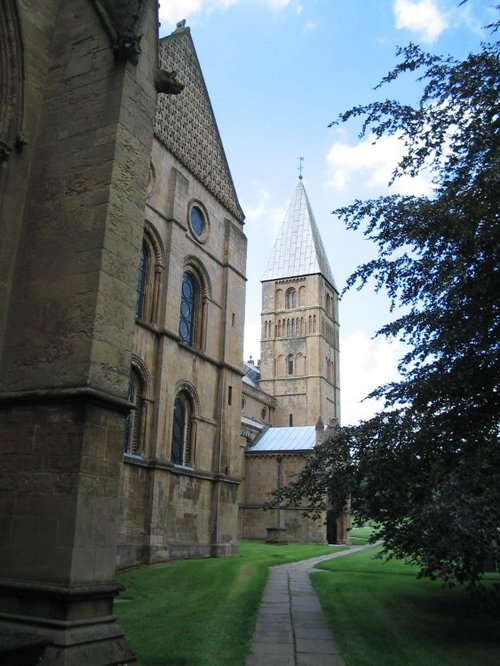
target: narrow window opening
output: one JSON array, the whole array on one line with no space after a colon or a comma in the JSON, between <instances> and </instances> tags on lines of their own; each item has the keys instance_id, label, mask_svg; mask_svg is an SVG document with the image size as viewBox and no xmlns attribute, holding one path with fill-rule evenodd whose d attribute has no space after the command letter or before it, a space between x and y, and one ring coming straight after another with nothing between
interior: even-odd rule
<instances>
[{"instance_id":1,"label":"narrow window opening","mask_svg":"<svg viewBox=\"0 0 500 666\"><path fill-rule=\"evenodd\" d=\"M295 289L293 288L289 288L291 289L288 289L285 296L286 304L286 308L289 309L293 309L297 307L297 293Z\"/></svg>"},{"instance_id":2,"label":"narrow window opening","mask_svg":"<svg viewBox=\"0 0 500 666\"><path fill-rule=\"evenodd\" d=\"M179 333L182 342L189 345L193 345L195 341L195 318L197 303L197 292L195 280L191 274L187 272L183 275L180 312Z\"/></svg>"},{"instance_id":3,"label":"narrow window opening","mask_svg":"<svg viewBox=\"0 0 500 666\"><path fill-rule=\"evenodd\" d=\"M136 290L136 294L135 315L137 319L141 319L143 316L147 280L148 258L149 260L148 251L145 243L143 242L141 250L139 267Z\"/></svg>"},{"instance_id":4,"label":"narrow window opening","mask_svg":"<svg viewBox=\"0 0 500 666\"><path fill-rule=\"evenodd\" d=\"M192 460L192 411L190 403L186 395L179 394L176 399L174 404L174 408L172 432L172 442L171 459L174 464L181 465L190 465Z\"/></svg>"},{"instance_id":5,"label":"narrow window opening","mask_svg":"<svg viewBox=\"0 0 500 666\"><path fill-rule=\"evenodd\" d=\"M133 370L129 381L128 390L128 400L133 406L128 415L125 423L124 444L124 453L139 455L141 447L141 407L142 395L141 384L136 374Z\"/></svg>"}]
</instances>

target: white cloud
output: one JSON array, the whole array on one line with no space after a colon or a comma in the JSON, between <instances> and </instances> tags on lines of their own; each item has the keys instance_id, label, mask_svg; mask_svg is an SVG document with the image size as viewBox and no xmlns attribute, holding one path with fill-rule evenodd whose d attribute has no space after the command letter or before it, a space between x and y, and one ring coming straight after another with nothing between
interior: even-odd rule
<instances>
[{"instance_id":1,"label":"white cloud","mask_svg":"<svg viewBox=\"0 0 500 666\"><path fill-rule=\"evenodd\" d=\"M188 19L197 14L208 14L216 10L222 10L249 0L160 0L159 16L160 22L171 27L175 26L177 22L183 19ZM282 10L293 4L293 0L253 0L254 2L262 4L273 10ZM302 6L297 3L296 8L297 13L302 12Z\"/></svg>"},{"instance_id":2,"label":"white cloud","mask_svg":"<svg viewBox=\"0 0 500 666\"><path fill-rule=\"evenodd\" d=\"M261 323L260 316L246 321L245 320L244 341L244 360L248 361L251 356L256 364L260 358Z\"/></svg>"},{"instance_id":3,"label":"white cloud","mask_svg":"<svg viewBox=\"0 0 500 666\"><path fill-rule=\"evenodd\" d=\"M286 212L287 204L283 206L275 206L271 205L271 196L269 192L265 190L261 190L258 195L258 201L254 204L246 203L242 205L246 215L246 224L251 224L255 228L257 227L261 229L264 236L268 237L275 238L285 216Z\"/></svg>"},{"instance_id":4,"label":"white cloud","mask_svg":"<svg viewBox=\"0 0 500 666\"><path fill-rule=\"evenodd\" d=\"M374 136L369 136L355 145L349 145L341 140L334 142L327 154L327 162L329 170L329 185L334 189L339 191L349 188L355 187L357 197L363 197L363 190L370 196L381 193L386 190L394 169L403 156L404 150L403 142L393 135L382 137L374 143ZM391 187L391 192L409 195L422 195L430 193L432 188L430 178L423 173L416 177L403 176L397 179Z\"/></svg>"},{"instance_id":5,"label":"white cloud","mask_svg":"<svg viewBox=\"0 0 500 666\"><path fill-rule=\"evenodd\" d=\"M286 7L290 4L290 0L263 0L264 4L266 4L275 9L282 9Z\"/></svg>"},{"instance_id":6,"label":"white cloud","mask_svg":"<svg viewBox=\"0 0 500 666\"><path fill-rule=\"evenodd\" d=\"M260 356L261 322L260 318L261 304L261 291L259 282L264 273L265 269L280 227L285 216L287 203L280 206L272 204L272 197L268 191L260 189L257 193L253 204L242 202L242 206L246 214L245 222L250 237L250 229L253 242L248 242L247 267L247 275L249 279L246 292L246 305L245 310L246 316L244 338L244 353L245 361L251 354L256 362Z\"/></svg>"},{"instance_id":7,"label":"white cloud","mask_svg":"<svg viewBox=\"0 0 500 666\"><path fill-rule=\"evenodd\" d=\"M354 425L360 420L368 419L384 406L382 400L364 400L369 393L379 386L391 381L398 380L400 376L397 369L397 364L404 351L403 345L397 341L390 341L384 338L370 339L363 331L356 331L341 340L340 359L341 413L341 421L343 425ZM245 322L245 342L244 359L248 360L251 355L256 363L260 356L261 318L257 316Z\"/></svg>"},{"instance_id":8,"label":"white cloud","mask_svg":"<svg viewBox=\"0 0 500 666\"><path fill-rule=\"evenodd\" d=\"M436 4L435 0L395 0L394 5L394 10L397 29L406 29L412 32L419 34L422 40L429 43L435 42L439 36L448 26L448 22L444 14L440 12Z\"/></svg>"},{"instance_id":9,"label":"white cloud","mask_svg":"<svg viewBox=\"0 0 500 666\"><path fill-rule=\"evenodd\" d=\"M173 26L179 21L183 19L187 19L192 15L200 11L208 4L206 0L162 0L164 1L159 3L159 19L161 24L169 24L169 28Z\"/></svg>"},{"instance_id":10,"label":"white cloud","mask_svg":"<svg viewBox=\"0 0 500 666\"><path fill-rule=\"evenodd\" d=\"M205 13L209 13L215 10L222 9L238 4L241 0L162 0L159 4L159 17L161 24L165 23L172 27L179 21L183 19L188 19L196 14Z\"/></svg>"},{"instance_id":11,"label":"white cloud","mask_svg":"<svg viewBox=\"0 0 500 666\"><path fill-rule=\"evenodd\" d=\"M305 26L306 30L315 30L318 28L318 24L315 21L309 20L307 22L306 20Z\"/></svg>"},{"instance_id":12,"label":"white cloud","mask_svg":"<svg viewBox=\"0 0 500 666\"><path fill-rule=\"evenodd\" d=\"M384 338L370 339L363 331L356 331L341 340L340 361L341 409L341 420L343 425L352 425L363 419L367 419L374 415L383 405L383 401L373 399L362 402L370 392L379 386L399 378L397 367L398 361L404 351L401 343Z\"/></svg>"}]
</instances>

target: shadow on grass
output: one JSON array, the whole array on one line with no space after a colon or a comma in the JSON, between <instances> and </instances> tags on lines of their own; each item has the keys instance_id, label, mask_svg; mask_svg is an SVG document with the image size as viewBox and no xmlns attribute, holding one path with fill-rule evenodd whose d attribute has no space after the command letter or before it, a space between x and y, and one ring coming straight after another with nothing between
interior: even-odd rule
<instances>
[{"instance_id":1,"label":"shadow on grass","mask_svg":"<svg viewBox=\"0 0 500 666\"><path fill-rule=\"evenodd\" d=\"M500 664L500 635L498 631L498 618L479 607L463 587L443 588L440 582L417 578L418 568L396 560L386 562L374 557L375 549L320 564L320 569L327 569L328 575L312 576L313 584L334 633L340 645L347 666L399 666L404 663L416 666L489 666Z\"/></svg>"},{"instance_id":2,"label":"shadow on grass","mask_svg":"<svg viewBox=\"0 0 500 666\"><path fill-rule=\"evenodd\" d=\"M199 560L179 560L153 566L134 569L121 573L117 579L126 587L115 607L115 611L131 646L139 655L141 666L237 666L244 663L250 644L256 617L267 575L267 567L335 552L332 547L307 544L291 544L287 546L275 546L254 542L242 542L240 546L240 556L232 558L210 558Z\"/></svg>"},{"instance_id":3,"label":"shadow on grass","mask_svg":"<svg viewBox=\"0 0 500 666\"><path fill-rule=\"evenodd\" d=\"M155 659L152 661L148 661L148 666L189 666L189 663L186 659L180 658L173 661L169 660L170 661L165 661L165 659Z\"/></svg>"}]
</instances>

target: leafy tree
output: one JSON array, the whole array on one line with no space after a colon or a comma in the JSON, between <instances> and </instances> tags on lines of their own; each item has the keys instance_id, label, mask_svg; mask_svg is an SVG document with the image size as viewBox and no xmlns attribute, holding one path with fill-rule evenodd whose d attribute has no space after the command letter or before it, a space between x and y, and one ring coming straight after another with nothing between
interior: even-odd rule
<instances>
[{"instance_id":1,"label":"leafy tree","mask_svg":"<svg viewBox=\"0 0 500 666\"><path fill-rule=\"evenodd\" d=\"M412 44L397 51L399 63L378 85L389 84L406 73L417 73L423 91L418 105L410 106L391 99L356 107L340 115L335 124L363 118L361 136L396 136L405 144L405 154L392 176L416 175L425 170L432 172L433 188L431 196L390 195L355 203L335 211L351 230L360 230L379 247L376 258L360 266L348 280L346 289L374 283L376 290L385 289L397 318L381 328L377 334L402 339L409 347L399 366L401 380L378 388L371 396L385 399L383 411L354 427L338 428L317 451L294 484L285 489L284 497L293 504L306 496L314 513L325 508L325 490L333 505L344 505L349 497L355 519L377 521L376 539L383 539L385 554L418 563L421 575L441 579L448 584L463 583L473 590L479 590L487 561L499 561L500 553L499 332L499 185L500 91L499 42L492 40L462 61L430 54Z\"/></svg>"}]
</instances>

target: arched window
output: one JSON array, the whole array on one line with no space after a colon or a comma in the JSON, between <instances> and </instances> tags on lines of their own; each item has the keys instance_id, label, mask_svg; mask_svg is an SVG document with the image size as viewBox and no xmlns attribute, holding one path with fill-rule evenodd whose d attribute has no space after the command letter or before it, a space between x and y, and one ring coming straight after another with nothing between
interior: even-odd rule
<instances>
[{"instance_id":1,"label":"arched window","mask_svg":"<svg viewBox=\"0 0 500 666\"><path fill-rule=\"evenodd\" d=\"M293 309L297 307L297 293L295 289L294 288L290 288L286 291L285 300L285 307L288 309Z\"/></svg>"},{"instance_id":2,"label":"arched window","mask_svg":"<svg viewBox=\"0 0 500 666\"><path fill-rule=\"evenodd\" d=\"M142 384L136 371L132 369L129 382L128 391L128 398L133 407L130 411L127 417L125 426L124 447L124 454L140 455L141 449L141 431L142 411L143 393Z\"/></svg>"},{"instance_id":3,"label":"arched window","mask_svg":"<svg viewBox=\"0 0 500 666\"><path fill-rule=\"evenodd\" d=\"M172 432L172 440L171 459L174 464L181 465L192 465L193 435L193 412L191 400L187 394L182 392L177 395L174 405L173 423Z\"/></svg>"},{"instance_id":4,"label":"arched window","mask_svg":"<svg viewBox=\"0 0 500 666\"><path fill-rule=\"evenodd\" d=\"M285 365L285 358L283 355L279 355L277 359L276 360L276 365L275 369L277 376L282 377L286 376L285 375L286 370Z\"/></svg>"},{"instance_id":5,"label":"arched window","mask_svg":"<svg viewBox=\"0 0 500 666\"><path fill-rule=\"evenodd\" d=\"M8 160L11 150L16 144L16 139L21 138L21 148L24 141L22 135L24 111L25 111L24 98L25 65L24 60L24 50L21 21L19 16L18 3L14 0L5 0L0 3L0 55L2 83L0 97L0 164ZM1 169L4 174L6 169Z\"/></svg>"},{"instance_id":6,"label":"arched window","mask_svg":"<svg viewBox=\"0 0 500 666\"><path fill-rule=\"evenodd\" d=\"M179 334L182 342L189 345L194 346L197 342L196 338L197 310L199 306L199 286L193 274L189 272L185 272L183 276L180 311Z\"/></svg>"},{"instance_id":7,"label":"arched window","mask_svg":"<svg viewBox=\"0 0 500 666\"><path fill-rule=\"evenodd\" d=\"M304 357L300 352L297 356L295 364L295 373L297 376L301 376L305 374L305 359Z\"/></svg>"},{"instance_id":8,"label":"arched window","mask_svg":"<svg viewBox=\"0 0 500 666\"><path fill-rule=\"evenodd\" d=\"M162 273L165 261L163 246L157 231L147 219L145 225L145 232L141 249L136 289L135 315L137 319L146 322L157 323L158 317L158 310L160 298L161 280Z\"/></svg>"},{"instance_id":9,"label":"arched window","mask_svg":"<svg viewBox=\"0 0 500 666\"><path fill-rule=\"evenodd\" d=\"M289 375L293 375L294 373L294 358L293 354L289 354L287 357L287 374Z\"/></svg>"},{"instance_id":10,"label":"arched window","mask_svg":"<svg viewBox=\"0 0 500 666\"><path fill-rule=\"evenodd\" d=\"M142 319L144 314L146 295L146 289L150 264L150 255L149 250L145 241L143 241L141 250L136 292L135 315L137 319Z\"/></svg>"},{"instance_id":11,"label":"arched window","mask_svg":"<svg viewBox=\"0 0 500 666\"><path fill-rule=\"evenodd\" d=\"M208 274L202 264L195 257L190 257L186 262L182 280L179 319L179 335L181 342L197 349L204 350L207 323L208 319L211 289Z\"/></svg>"}]
</instances>

